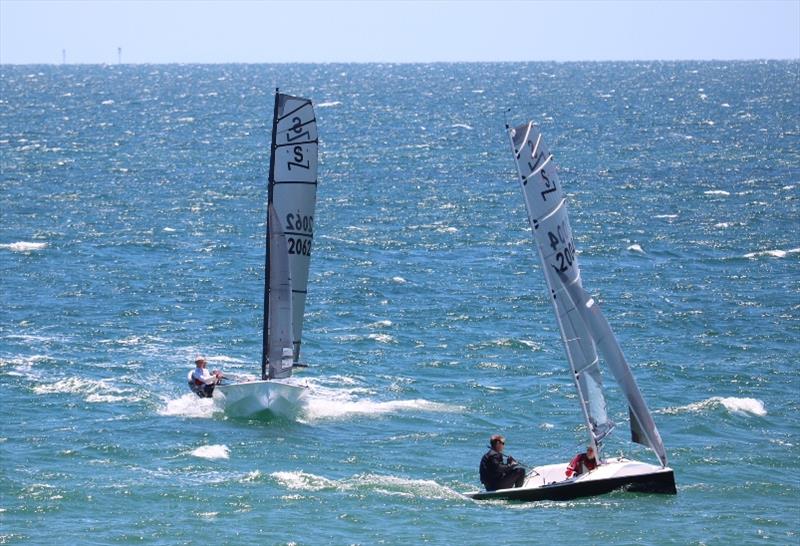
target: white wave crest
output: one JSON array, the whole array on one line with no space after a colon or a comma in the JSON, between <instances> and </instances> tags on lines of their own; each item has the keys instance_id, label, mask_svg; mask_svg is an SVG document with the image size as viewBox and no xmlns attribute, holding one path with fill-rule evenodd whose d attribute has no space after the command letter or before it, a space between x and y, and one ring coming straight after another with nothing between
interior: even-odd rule
<instances>
[{"instance_id":1,"label":"white wave crest","mask_svg":"<svg viewBox=\"0 0 800 546\"><path fill-rule=\"evenodd\" d=\"M270 475L286 488L295 490L318 491L325 489L336 489L338 482L316 475L300 471L293 472L275 472Z\"/></svg>"},{"instance_id":2,"label":"white wave crest","mask_svg":"<svg viewBox=\"0 0 800 546\"><path fill-rule=\"evenodd\" d=\"M393 282L399 284L404 284L407 282L405 278L398 276L396 276L392 278L392 280Z\"/></svg>"},{"instance_id":3,"label":"white wave crest","mask_svg":"<svg viewBox=\"0 0 800 546\"><path fill-rule=\"evenodd\" d=\"M343 104L339 101L329 101L327 102L322 102L318 104L317 103L317 108L324 108L336 106Z\"/></svg>"},{"instance_id":4,"label":"white wave crest","mask_svg":"<svg viewBox=\"0 0 800 546\"><path fill-rule=\"evenodd\" d=\"M353 395L357 392L363 392L363 389L341 389L313 386L305 400L301 413L301 421L307 422L328 419L343 419L358 416L376 416L407 411L448 412L455 412L462 411L463 407L433 402L423 399L417 399L382 401L378 401L367 398L359 399Z\"/></svg>"},{"instance_id":5,"label":"white wave crest","mask_svg":"<svg viewBox=\"0 0 800 546\"><path fill-rule=\"evenodd\" d=\"M764 403L760 400L752 398L724 397L713 397L708 399L683 406L662 410L663 413L674 414L689 412L703 412L721 407L725 408L728 412L742 415L747 414L763 417L767 415L767 411Z\"/></svg>"},{"instance_id":6,"label":"white wave crest","mask_svg":"<svg viewBox=\"0 0 800 546\"><path fill-rule=\"evenodd\" d=\"M186 417L197 418L211 418L217 412L222 410L215 403L214 398L200 398L196 395L192 393L188 393L177 399L168 400L165 406L157 410L158 414L164 416Z\"/></svg>"},{"instance_id":7,"label":"white wave crest","mask_svg":"<svg viewBox=\"0 0 800 546\"><path fill-rule=\"evenodd\" d=\"M638 244L634 244L627 247L627 250L630 251L642 254L646 254L642 247Z\"/></svg>"},{"instance_id":8,"label":"white wave crest","mask_svg":"<svg viewBox=\"0 0 800 546\"><path fill-rule=\"evenodd\" d=\"M720 196L729 196L730 192L723 190L708 190L704 192L705 195Z\"/></svg>"},{"instance_id":9,"label":"white wave crest","mask_svg":"<svg viewBox=\"0 0 800 546\"><path fill-rule=\"evenodd\" d=\"M219 444L215 445L207 445L197 448L190 452L190 455L201 458L213 460L218 459L228 459L230 451L228 447L224 445Z\"/></svg>"},{"instance_id":10,"label":"white wave crest","mask_svg":"<svg viewBox=\"0 0 800 546\"><path fill-rule=\"evenodd\" d=\"M462 128L468 130L473 130L473 127L467 124L459 123L457 123L450 126L453 128Z\"/></svg>"},{"instance_id":11,"label":"white wave crest","mask_svg":"<svg viewBox=\"0 0 800 546\"><path fill-rule=\"evenodd\" d=\"M361 474L340 480L333 480L322 476L300 471L293 472L275 472L270 475L287 489L309 491L318 491L326 489L332 489L341 491L364 490L370 490L385 495L429 499L445 499L464 498L456 491L431 480L423 480L373 474Z\"/></svg>"},{"instance_id":12,"label":"white wave crest","mask_svg":"<svg viewBox=\"0 0 800 546\"><path fill-rule=\"evenodd\" d=\"M40 395L62 393L86 395L85 400L91 403L129 401L138 401L143 398L134 387L121 387L114 384L112 379L93 380L80 377L68 377L51 381L33 387L33 392Z\"/></svg>"},{"instance_id":13,"label":"white wave crest","mask_svg":"<svg viewBox=\"0 0 800 546\"><path fill-rule=\"evenodd\" d=\"M47 247L47 242L32 242L21 241L8 244L0 244L0 248L4 248L10 250L14 252L28 252L41 250Z\"/></svg>"},{"instance_id":14,"label":"white wave crest","mask_svg":"<svg viewBox=\"0 0 800 546\"><path fill-rule=\"evenodd\" d=\"M791 254L800 253L800 248L793 248L795 249L783 250L777 249L773 250L769 250L753 252L745 254L744 257L749 259L761 257L766 256L777 258L784 258Z\"/></svg>"}]
</instances>

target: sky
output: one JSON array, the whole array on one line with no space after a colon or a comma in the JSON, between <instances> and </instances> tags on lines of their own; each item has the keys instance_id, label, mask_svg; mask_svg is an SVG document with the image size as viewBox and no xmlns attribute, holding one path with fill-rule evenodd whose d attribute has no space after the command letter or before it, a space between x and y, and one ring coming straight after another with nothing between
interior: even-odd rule
<instances>
[{"instance_id":1,"label":"sky","mask_svg":"<svg viewBox=\"0 0 800 546\"><path fill-rule=\"evenodd\" d=\"M293 1L93 0L0 0L0 64L125 63L437 62L640 60L731 60L800 58L800 0L724 1L712 0L542 1L426 0Z\"/></svg>"}]
</instances>

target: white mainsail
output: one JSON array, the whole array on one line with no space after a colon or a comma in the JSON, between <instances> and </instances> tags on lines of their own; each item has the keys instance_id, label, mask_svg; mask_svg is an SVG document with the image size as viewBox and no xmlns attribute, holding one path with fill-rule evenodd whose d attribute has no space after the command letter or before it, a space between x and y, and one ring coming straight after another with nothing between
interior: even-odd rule
<instances>
[{"instance_id":1,"label":"white mainsail","mask_svg":"<svg viewBox=\"0 0 800 546\"><path fill-rule=\"evenodd\" d=\"M268 270L269 292L267 318L267 355L268 371L267 376L272 379L288 377L292 371L292 346L293 341L292 328L292 285L290 277L289 257L286 237L274 207L271 203L268 207L268 219L269 247L268 254L269 266ZM290 358L283 358L287 352Z\"/></svg>"},{"instance_id":2,"label":"white mainsail","mask_svg":"<svg viewBox=\"0 0 800 546\"><path fill-rule=\"evenodd\" d=\"M651 447L665 467L666 461L664 446L650 414L616 340L599 308L583 289L564 195L551 154L543 143L540 130L531 122L512 128L507 126L531 225L570 366L573 373L582 409L593 442L599 449L601 441L615 425L608 417L597 353L598 347L625 395L631 411L631 427L633 440Z\"/></svg>"},{"instance_id":3,"label":"white mainsail","mask_svg":"<svg viewBox=\"0 0 800 546\"><path fill-rule=\"evenodd\" d=\"M292 356L295 363L299 360L308 277L313 236L318 164L318 143L317 124L311 100L279 93L276 89L270 167L268 201L281 225L285 240L291 283L291 310ZM272 370L272 364L265 361L272 357L267 326L270 320L265 316L265 337L262 361L262 375L267 379L267 369ZM264 299L268 300L271 288L267 285ZM265 314L270 312L269 302L265 301ZM291 367L280 376L291 376Z\"/></svg>"}]
</instances>

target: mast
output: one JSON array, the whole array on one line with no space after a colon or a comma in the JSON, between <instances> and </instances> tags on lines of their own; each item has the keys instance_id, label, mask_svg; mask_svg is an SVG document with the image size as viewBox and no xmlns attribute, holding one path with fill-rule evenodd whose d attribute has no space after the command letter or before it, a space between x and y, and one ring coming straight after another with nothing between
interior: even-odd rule
<instances>
[{"instance_id":1,"label":"mast","mask_svg":"<svg viewBox=\"0 0 800 546\"><path fill-rule=\"evenodd\" d=\"M262 355L261 362L262 380L268 379L268 355L269 351L268 347L269 341L269 301L270 263L269 250L270 244L269 229L270 219L269 208L273 202L274 171L275 167L276 140L277 132L279 100L279 90L276 86L272 131L271 138L270 163L268 181L268 201L266 225L265 249L265 266L263 312Z\"/></svg>"}]
</instances>

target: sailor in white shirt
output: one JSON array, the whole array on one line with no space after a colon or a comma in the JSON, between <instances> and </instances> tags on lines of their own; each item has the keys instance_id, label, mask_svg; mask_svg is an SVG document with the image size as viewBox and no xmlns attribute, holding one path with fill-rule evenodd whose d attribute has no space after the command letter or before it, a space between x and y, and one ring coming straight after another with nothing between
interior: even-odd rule
<instances>
[{"instance_id":1,"label":"sailor in white shirt","mask_svg":"<svg viewBox=\"0 0 800 546\"><path fill-rule=\"evenodd\" d=\"M217 370L210 372L205 368L207 363L204 357L198 356L195 360L196 367L190 376L190 386L193 391L201 397L211 397L215 387L224 377L221 371Z\"/></svg>"}]
</instances>

